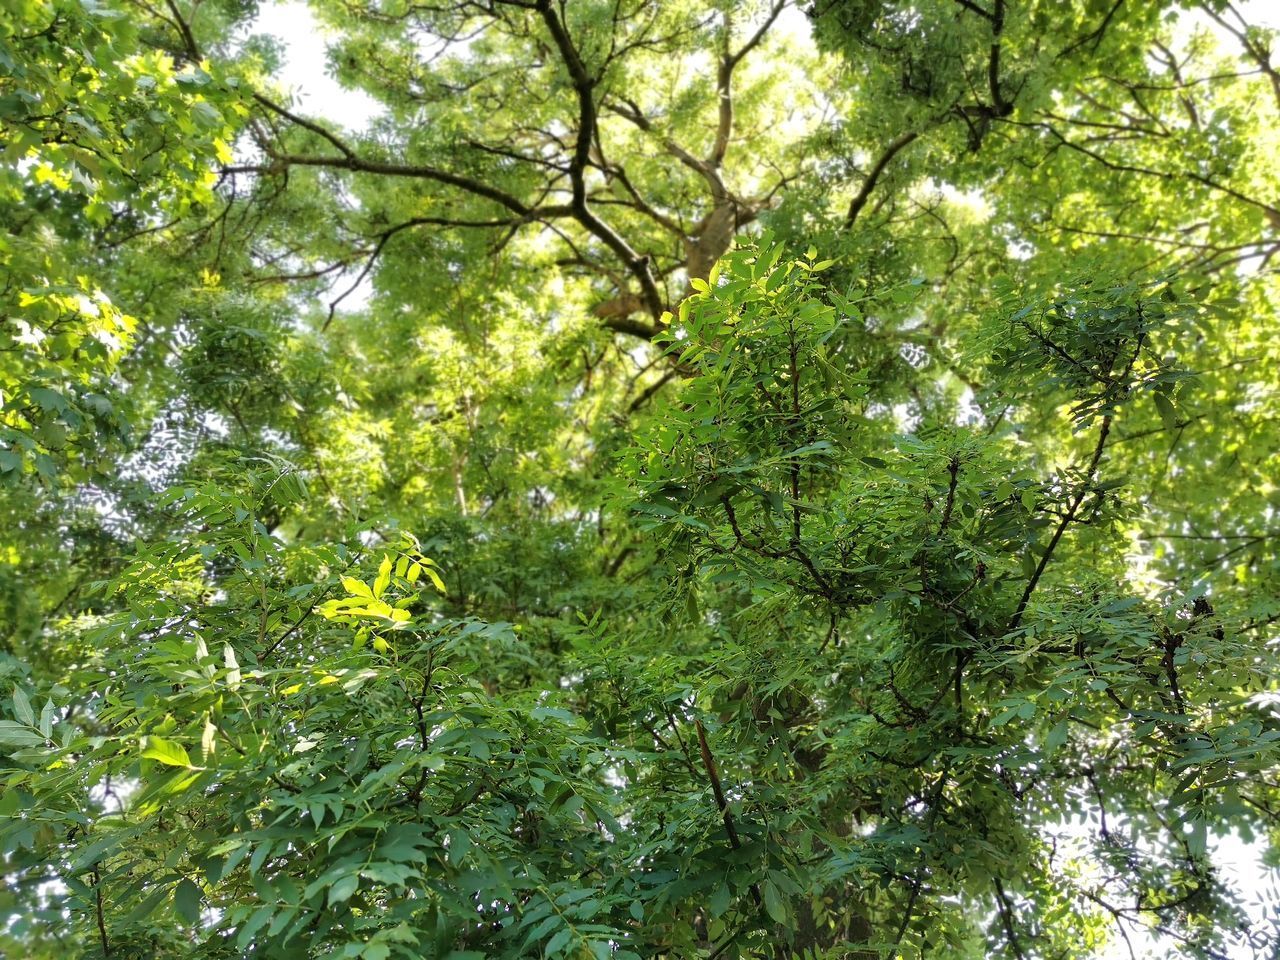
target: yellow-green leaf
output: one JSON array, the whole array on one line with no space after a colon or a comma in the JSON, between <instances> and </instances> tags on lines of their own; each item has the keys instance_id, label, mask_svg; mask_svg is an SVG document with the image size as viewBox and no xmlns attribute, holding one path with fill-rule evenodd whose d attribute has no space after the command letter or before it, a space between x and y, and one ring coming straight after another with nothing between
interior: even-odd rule
<instances>
[{"instance_id":1,"label":"yellow-green leaf","mask_svg":"<svg viewBox=\"0 0 1280 960\"><path fill-rule=\"evenodd\" d=\"M378 574L375 580L372 591L374 597L379 599L382 597L390 583L392 568L392 562L389 556L384 555L380 564Z\"/></svg>"},{"instance_id":2,"label":"yellow-green leaf","mask_svg":"<svg viewBox=\"0 0 1280 960\"><path fill-rule=\"evenodd\" d=\"M190 768L193 766L185 749L180 745L164 738L153 736L147 736L143 741L142 757L155 760L168 765Z\"/></svg>"}]
</instances>

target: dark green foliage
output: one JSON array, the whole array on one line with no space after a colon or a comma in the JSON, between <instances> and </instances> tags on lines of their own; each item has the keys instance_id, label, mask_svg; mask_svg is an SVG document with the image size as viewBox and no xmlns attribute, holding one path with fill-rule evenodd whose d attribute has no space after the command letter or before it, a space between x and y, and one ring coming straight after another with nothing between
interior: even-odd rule
<instances>
[{"instance_id":1,"label":"dark green foliage","mask_svg":"<svg viewBox=\"0 0 1280 960\"><path fill-rule=\"evenodd\" d=\"M302 113L272 81L282 51L252 31L253 3L21 1L0 15L0 954L42 958L928 958L1108 957L1127 942L1160 957L1272 956L1277 947L1275 877L1231 858L1273 859L1278 814L1275 627L1280 615L1280 340L1276 339L1277 109L1271 35L1218 2L1197 9L1228 47L1192 32L1180 4L968 2L755 2L315 2L336 76L386 110L360 131Z\"/></svg>"}]
</instances>

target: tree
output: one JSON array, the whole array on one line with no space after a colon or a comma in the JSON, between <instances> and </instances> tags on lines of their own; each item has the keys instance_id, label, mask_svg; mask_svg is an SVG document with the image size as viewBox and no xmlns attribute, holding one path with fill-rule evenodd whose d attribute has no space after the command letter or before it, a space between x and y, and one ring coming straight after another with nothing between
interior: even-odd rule
<instances>
[{"instance_id":1,"label":"tree","mask_svg":"<svg viewBox=\"0 0 1280 960\"><path fill-rule=\"evenodd\" d=\"M363 133L302 112L270 80L279 52L251 31L251 5L34 0L0 16L0 121L5 139L0 454L3 503L0 795L2 950L20 956L679 957L1089 956L1154 937L1163 956L1269 955L1279 935L1222 869L1223 838L1270 841L1276 814L1277 435L1275 77L1267 32L1230 4L930 2L575 2L315 2L336 76L385 108Z\"/></svg>"}]
</instances>

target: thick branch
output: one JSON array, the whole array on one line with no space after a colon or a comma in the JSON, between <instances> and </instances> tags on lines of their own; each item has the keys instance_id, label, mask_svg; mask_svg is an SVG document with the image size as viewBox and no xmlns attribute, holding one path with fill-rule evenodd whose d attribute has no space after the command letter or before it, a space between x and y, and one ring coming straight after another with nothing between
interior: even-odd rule
<instances>
[{"instance_id":1,"label":"thick branch","mask_svg":"<svg viewBox=\"0 0 1280 960\"><path fill-rule=\"evenodd\" d=\"M537 10L551 35L569 74L579 104L579 120L574 152L570 165L573 215L584 227L618 256L638 282L649 312L655 320L664 312L664 299L650 270L649 258L634 251L626 240L592 211L587 201L584 172L589 159L592 145L597 136L597 109L594 97L595 79L589 73L561 20L552 7L550 0L539 0Z\"/></svg>"},{"instance_id":2,"label":"thick branch","mask_svg":"<svg viewBox=\"0 0 1280 960\"><path fill-rule=\"evenodd\" d=\"M1005 23L1005 0L996 0L992 20L992 41L988 61L988 86L992 101L992 106L997 116L1006 116L1012 112L1012 103L1006 100L1001 90L999 77L1001 50L1001 36Z\"/></svg>"},{"instance_id":3,"label":"thick branch","mask_svg":"<svg viewBox=\"0 0 1280 960\"><path fill-rule=\"evenodd\" d=\"M760 44L787 4L787 0L779 0L773 4L766 19L756 31L736 53L730 53L730 21L726 12L724 27L724 49L717 75L717 87L719 106L717 132L707 162L712 168L718 168L722 163L726 154L733 126L732 78L735 68L750 51Z\"/></svg>"},{"instance_id":4,"label":"thick branch","mask_svg":"<svg viewBox=\"0 0 1280 960\"><path fill-rule=\"evenodd\" d=\"M188 56L195 62L199 62L202 57L190 26L179 10L174 0L166 0L166 4L182 37Z\"/></svg>"},{"instance_id":5,"label":"thick branch","mask_svg":"<svg viewBox=\"0 0 1280 960\"><path fill-rule=\"evenodd\" d=\"M1007 941L1017 960L1026 960L1013 921L1013 906L1006 893L1000 879L996 876L994 883L998 901L998 908L1006 934Z\"/></svg>"},{"instance_id":6,"label":"thick branch","mask_svg":"<svg viewBox=\"0 0 1280 960\"><path fill-rule=\"evenodd\" d=\"M475 179L426 165L407 165L362 158L354 154L339 156L307 156L269 152L273 164L266 166L228 167L225 172L270 173L275 169L293 166L302 166L335 169L397 177L424 179L456 187L464 191L493 201L514 212L524 215L550 212L545 210L536 211L514 196Z\"/></svg>"},{"instance_id":7,"label":"thick branch","mask_svg":"<svg viewBox=\"0 0 1280 960\"><path fill-rule=\"evenodd\" d=\"M95 909L95 919L99 934L103 957L107 959L111 954L110 945L105 922L102 891L102 880L99 868L96 863L91 870L94 879Z\"/></svg>"},{"instance_id":8,"label":"thick branch","mask_svg":"<svg viewBox=\"0 0 1280 960\"><path fill-rule=\"evenodd\" d=\"M587 204L584 174L595 126L595 109L591 91L593 83L562 27L547 5L546 12L566 61L580 100L580 127L570 168L573 196L571 204L531 205L512 194L477 179L424 164L401 164L363 157L341 137L317 124L297 115L258 93L254 98L270 111L324 139L339 152L337 156L314 156L280 153L268 147L271 166L228 168L228 172L268 173L289 166L307 166L434 181L491 201L520 216L511 220L457 220L420 218L397 227L391 233L410 226L436 222L442 225L486 227L503 225L518 226L523 222L556 217L573 217L623 261L628 271L641 283L643 307L656 319L664 309L663 299L650 270L648 259L636 253L619 234L597 217ZM657 331L655 327L611 318L605 326L651 340ZM376 246L373 261L390 234L383 234Z\"/></svg>"},{"instance_id":9,"label":"thick branch","mask_svg":"<svg viewBox=\"0 0 1280 960\"><path fill-rule=\"evenodd\" d=\"M956 0L957 3L966 10L976 14L987 20L994 20L993 15L988 11L969 0Z\"/></svg>"},{"instance_id":10,"label":"thick branch","mask_svg":"<svg viewBox=\"0 0 1280 960\"><path fill-rule=\"evenodd\" d=\"M628 316L606 316L602 318L603 326L613 331L630 335L647 341L653 339L659 331L655 326L632 318Z\"/></svg>"},{"instance_id":11,"label":"thick branch","mask_svg":"<svg viewBox=\"0 0 1280 960\"><path fill-rule=\"evenodd\" d=\"M710 782L715 800L721 816L730 845L735 851L741 847L741 842L737 832L732 813L729 807L703 725L700 720L695 719L695 727L698 738L701 757ZM761 905L763 901L758 886L753 882L750 889L757 906Z\"/></svg>"}]
</instances>

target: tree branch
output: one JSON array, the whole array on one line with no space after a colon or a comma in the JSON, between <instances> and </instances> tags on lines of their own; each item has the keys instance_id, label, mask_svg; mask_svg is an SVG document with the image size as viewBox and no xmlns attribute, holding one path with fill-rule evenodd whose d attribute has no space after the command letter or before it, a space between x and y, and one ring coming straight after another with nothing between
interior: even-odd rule
<instances>
[{"instance_id":1,"label":"tree branch","mask_svg":"<svg viewBox=\"0 0 1280 960\"><path fill-rule=\"evenodd\" d=\"M852 227L868 201L884 171L895 156L919 137L919 131L907 131L890 142L873 166L857 195L851 200L845 221L845 229Z\"/></svg>"},{"instance_id":2,"label":"tree branch","mask_svg":"<svg viewBox=\"0 0 1280 960\"><path fill-rule=\"evenodd\" d=\"M705 731L700 719L695 719L695 725L702 760L709 779L717 806L720 811L730 845L735 851L741 847L741 842L736 830L732 814L723 791L721 782ZM750 889L754 900L757 906L762 905L763 901L757 884L753 882Z\"/></svg>"},{"instance_id":3,"label":"tree branch","mask_svg":"<svg viewBox=\"0 0 1280 960\"><path fill-rule=\"evenodd\" d=\"M94 879L95 907L95 917L99 934L104 959L110 956L110 946L104 916L103 899L101 890L102 880L98 865L95 863L92 872Z\"/></svg>"},{"instance_id":4,"label":"tree branch","mask_svg":"<svg viewBox=\"0 0 1280 960\"><path fill-rule=\"evenodd\" d=\"M724 21L724 48L717 75L717 87L719 106L717 132L706 163L717 169L722 163L726 154L733 126L732 76L736 67L748 53L761 43L781 12L786 7L788 0L776 0L764 22L736 53L730 53L730 20L727 12Z\"/></svg>"},{"instance_id":5,"label":"tree branch","mask_svg":"<svg viewBox=\"0 0 1280 960\"><path fill-rule=\"evenodd\" d=\"M656 322L665 309L664 299L650 270L648 257L637 253L626 240L592 211L587 201L584 172L589 161L592 144L597 137L597 109L594 97L595 79L589 73L560 18L552 8L551 0L537 0L536 9L550 33L570 77L579 105L578 131L569 170L572 189L572 211L577 220L619 257L639 283L642 295L649 312Z\"/></svg>"},{"instance_id":6,"label":"tree branch","mask_svg":"<svg viewBox=\"0 0 1280 960\"><path fill-rule=\"evenodd\" d=\"M1003 887L1001 880L997 876L994 881L999 907L999 911L1006 934L1007 940L1017 960L1025 960L1025 955L1022 949L1013 924L1013 907Z\"/></svg>"},{"instance_id":7,"label":"tree branch","mask_svg":"<svg viewBox=\"0 0 1280 960\"><path fill-rule=\"evenodd\" d=\"M1028 604L1044 572L1067 528L1075 519L1079 509L1091 486L1091 482L1099 465L1111 427L1112 419L1108 413L1102 420L1098 438L1090 461L1081 483L1066 512L1062 517L1039 562L1025 588L1006 633L1011 632L1019 626Z\"/></svg>"}]
</instances>

